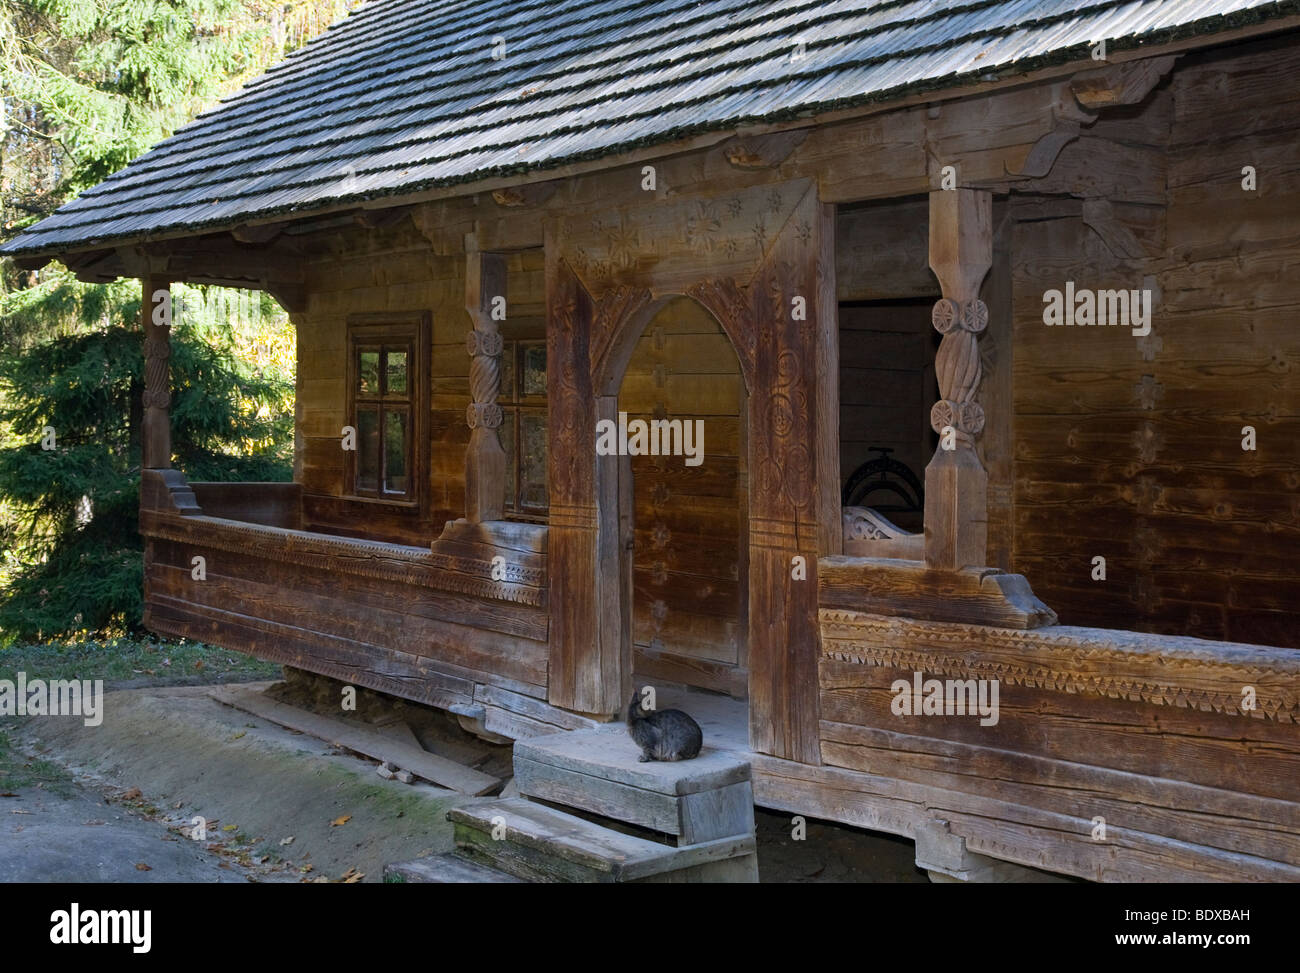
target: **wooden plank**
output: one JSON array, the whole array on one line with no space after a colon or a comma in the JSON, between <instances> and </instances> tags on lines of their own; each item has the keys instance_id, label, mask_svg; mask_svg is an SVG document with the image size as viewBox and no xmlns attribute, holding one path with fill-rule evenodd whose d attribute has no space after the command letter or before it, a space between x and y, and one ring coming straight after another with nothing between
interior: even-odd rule
<instances>
[{"instance_id":1,"label":"wooden plank","mask_svg":"<svg viewBox=\"0 0 1300 973\"><path fill-rule=\"evenodd\" d=\"M895 779L919 782L957 792L970 792L1053 813L1089 819L1100 814L1115 826L1300 867L1300 835L1292 825L1300 809L1293 801L1268 800L1184 783L1176 779L1124 773L1073 762L1047 760L993 747L934 740L926 737L831 722L823 722L826 763Z\"/></svg>"},{"instance_id":2,"label":"wooden plank","mask_svg":"<svg viewBox=\"0 0 1300 973\"><path fill-rule=\"evenodd\" d=\"M537 870L553 880L626 882L715 861L751 854L754 850L754 837L730 838L677 848L617 832L546 806L518 799L506 799L452 809L447 815L456 826L457 842L513 871L512 865ZM490 838L493 817L504 817L506 837L498 842ZM519 855L521 861L502 860L506 856Z\"/></svg>"},{"instance_id":3,"label":"wooden plank","mask_svg":"<svg viewBox=\"0 0 1300 973\"><path fill-rule=\"evenodd\" d=\"M643 645L634 645L634 671L639 681L649 680L698 687L740 698L748 695L749 673L738 661L734 664L728 661L718 662L677 653L654 651Z\"/></svg>"},{"instance_id":4,"label":"wooden plank","mask_svg":"<svg viewBox=\"0 0 1300 973\"><path fill-rule=\"evenodd\" d=\"M538 699L492 685L481 684L475 687L474 698L476 702L501 709L567 730L589 729L600 725L597 721L552 706Z\"/></svg>"},{"instance_id":5,"label":"wooden plank","mask_svg":"<svg viewBox=\"0 0 1300 973\"><path fill-rule=\"evenodd\" d=\"M1108 827L1108 842L1093 841L1090 820L1079 815L1053 814L990 798L952 792L942 787L894 780L887 777L827 766L814 767L761 755L753 755L755 802L763 807L833 820L864 828L913 837L918 823L938 817L950 822L952 832L967 839L968 850L1032 867L1065 873L1096 881L1123 882L1145 881L1240 882L1245 877L1261 881L1298 881L1300 868L1167 839L1125 827Z\"/></svg>"},{"instance_id":6,"label":"wooden plank","mask_svg":"<svg viewBox=\"0 0 1300 973\"><path fill-rule=\"evenodd\" d=\"M571 772L609 780L664 795L679 796L717 788L749 779L750 769L747 761L733 754L706 745L698 756L690 760L671 762L639 762L640 750L621 725L605 728L580 731L517 743L516 756Z\"/></svg>"},{"instance_id":7,"label":"wooden plank","mask_svg":"<svg viewBox=\"0 0 1300 973\"><path fill-rule=\"evenodd\" d=\"M473 669L447 661L306 630L275 621L248 616L151 592L145 608L145 625L153 631L207 642L384 692L442 708L472 704L475 682L491 683L521 694L540 696L546 687L517 680L497 672Z\"/></svg>"},{"instance_id":8,"label":"wooden plank","mask_svg":"<svg viewBox=\"0 0 1300 973\"><path fill-rule=\"evenodd\" d=\"M517 753L514 758L515 779L521 795L586 811L615 820L629 823L667 834L677 835L682 831L677 798L602 777L557 767L552 764L532 760Z\"/></svg>"},{"instance_id":9,"label":"wooden plank","mask_svg":"<svg viewBox=\"0 0 1300 973\"><path fill-rule=\"evenodd\" d=\"M1300 801L1300 749L1289 724L1191 710L1158 708L1135 700L1088 697L1001 680L996 726L985 726L973 715L900 715L892 712L895 680L913 683L913 670L895 666L863 666L824 659L822 709L825 721L904 734L926 748L937 739L955 744L994 748L1027 759L1056 760L1073 766L1032 772L1043 780L1101 780L1088 776L1092 769L1122 772L1096 793L1118 801L1139 798L1142 805L1203 808L1207 813L1244 816L1281 823L1286 820L1281 802L1291 806ZM1147 776L1155 768L1165 797L1159 802L1125 775ZM1244 761L1252 767L1248 794L1243 795L1239 769ZM1213 801L1208 793L1177 795L1184 785L1216 790ZM970 773L1001 783L1010 778L972 767ZM884 771L879 761L871 772Z\"/></svg>"},{"instance_id":10,"label":"wooden plank","mask_svg":"<svg viewBox=\"0 0 1300 973\"><path fill-rule=\"evenodd\" d=\"M390 863L384 867L385 881L392 875L406 883L461 884L502 883L519 883L523 880L507 873L476 863L452 853L445 853L406 862Z\"/></svg>"},{"instance_id":11,"label":"wooden plank","mask_svg":"<svg viewBox=\"0 0 1300 973\"><path fill-rule=\"evenodd\" d=\"M428 781L473 796L482 796L502 785L499 779L400 742L368 728L332 718L325 717L271 700L256 691L226 686L209 689L209 694L223 703L286 727L306 733L377 760L386 760Z\"/></svg>"},{"instance_id":12,"label":"wooden plank","mask_svg":"<svg viewBox=\"0 0 1300 973\"><path fill-rule=\"evenodd\" d=\"M1025 629L1054 624L1056 615L1037 599L1022 575L1004 574L993 568L952 571L929 568L925 564L906 560L841 556L821 559L819 566L819 604L824 608L848 608L880 614Z\"/></svg>"}]
</instances>

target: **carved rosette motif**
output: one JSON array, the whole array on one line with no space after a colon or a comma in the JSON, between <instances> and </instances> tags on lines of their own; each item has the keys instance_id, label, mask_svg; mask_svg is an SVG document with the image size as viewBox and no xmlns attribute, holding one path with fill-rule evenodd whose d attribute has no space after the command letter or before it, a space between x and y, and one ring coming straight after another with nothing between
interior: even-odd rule
<instances>
[{"instance_id":1,"label":"carved rosette motif","mask_svg":"<svg viewBox=\"0 0 1300 973\"><path fill-rule=\"evenodd\" d=\"M484 428L489 429L495 429L500 427L503 421L503 413L501 408L496 402L482 403L470 403L467 409L466 418L467 424L470 429Z\"/></svg>"},{"instance_id":2,"label":"carved rosette motif","mask_svg":"<svg viewBox=\"0 0 1300 973\"><path fill-rule=\"evenodd\" d=\"M143 403L146 408L168 409L170 405L169 372L170 344L166 338L147 338L144 343L145 367L145 390L143 396Z\"/></svg>"},{"instance_id":3,"label":"carved rosette motif","mask_svg":"<svg viewBox=\"0 0 1300 973\"><path fill-rule=\"evenodd\" d=\"M978 299L960 302L945 298L936 302L932 311L932 322L936 330L943 336L934 364L941 397L931 411L932 428L941 433L949 425L956 431L958 444L968 448L973 446L974 438L984 429L985 419L983 409L975 399L982 375L982 365L977 338L988 326L988 310L984 302Z\"/></svg>"},{"instance_id":4,"label":"carved rosette motif","mask_svg":"<svg viewBox=\"0 0 1300 973\"><path fill-rule=\"evenodd\" d=\"M500 390L500 357L503 347L503 339L498 332L476 329L467 333L467 352L471 356L470 371L470 389L474 402L467 408L467 423L470 429L482 428L495 429L501 425L502 418L501 409L496 403Z\"/></svg>"}]
</instances>

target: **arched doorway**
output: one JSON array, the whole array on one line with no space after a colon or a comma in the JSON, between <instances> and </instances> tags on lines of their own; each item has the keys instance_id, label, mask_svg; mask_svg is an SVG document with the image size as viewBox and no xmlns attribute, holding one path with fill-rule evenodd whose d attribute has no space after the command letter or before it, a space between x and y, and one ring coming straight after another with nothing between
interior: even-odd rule
<instances>
[{"instance_id":1,"label":"arched doorway","mask_svg":"<svg viewBox=\"0 0 1300 973\"><path fill-rule=\"evenodd\" d=\"M624 469L631 475L618 494L624 543L630 540L629 583L632 666L636 678L679 683L738 696L747 695L748 663L748 487L745 384L734 348L715 318L693 299L678 297L660 303L633 343L622 350L627 363L619 380L610 382L609 389L617 394L617 411L628 432Z\"/></svg>"}]
</instances>

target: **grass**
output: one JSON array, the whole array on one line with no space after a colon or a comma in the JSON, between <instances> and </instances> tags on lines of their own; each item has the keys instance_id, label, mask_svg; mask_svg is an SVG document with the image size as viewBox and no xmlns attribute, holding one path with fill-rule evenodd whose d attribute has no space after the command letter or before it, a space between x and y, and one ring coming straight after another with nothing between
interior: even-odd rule
<instances>
[{"instance_id":1,"label":"grass","mask_svg":"<svg viewBox=\"0 0 1300 973\"><path fill-rule=\"evenodd\" d=\"M46 790L62 796L68 796L72 790L71 778L65 770L54 763L36 758L28 759L13 749L10 738L4 730L0 728L0 795L15 792L22 788L36 788Z\"/></svg>"},{"instance_id":2,"label":"grass","mask_svg":"<svg viewBox=\"0 0 1300 973\"><path fill-rule=\"evenodd\" d=\"M224 649L193 641L161 641L146 639L115 638L99 641L76 641L35 644L17 643L0 650L0 680L16 681L18 672L24 672L28 680L103 680L106 690L116 684L142 681L151 685L199 684L278 677L280 666ZM5 725L13 726L20 717L0 718L0 793L30 786L62 793L71 787L69 775L56 765L40 759L28 759L15 750Z\"/></svg>"},{"instance_id":3,"label":"grass","mask_svg":"<svg viewBox=\"0 0 1300 973\"><path fill-rule=\"evenodd\" d=\"M153 685L206 683L277 677L281 667L233 651L189 640L163 641L116 638L100 641L79 641L36 644L15 644L0 651L0 679L14 680L19 671L25 672L28 679L61 679L102 680L108 685L141 679Z\"/></svg>"}]
</instances>

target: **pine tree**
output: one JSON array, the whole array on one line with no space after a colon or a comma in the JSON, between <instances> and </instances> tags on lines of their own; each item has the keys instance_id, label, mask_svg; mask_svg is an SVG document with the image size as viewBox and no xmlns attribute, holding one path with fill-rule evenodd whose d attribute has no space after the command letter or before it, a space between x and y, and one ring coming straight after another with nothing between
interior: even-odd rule
<instances>
[{"instance_id":1,"label":"pine tree","mask_svg":"<svg viewBox=\"0 0 1300 973\"><path fill-rule=\"evenodd\" d=\"M41 639L64 635L129 631L139 626L143 559L137 519L141 455L143 359L138 321L139 299L118 295L113 309L123 315L108 324L0 358L0 422L7 425L15 443L0 449L0 492L11 508L5 547L15 559L15 568L0 606L0 631L10 638ZM194 480L288 480L292 461L292 383L277 368L265 373L234 356L235 334L215 315L228 304L223 296L179 288L172 334L172 424L175 461ZM278 309L263 305L258 313L273 322Z\"/></svg>"},{"instance_id":2,"label":"pine tree","mask_svg":"<svg viewBox=\"0 0 1300 973\"><path fill-rule=\"evenodd\" d=\"M139 625L143 558L137 528L142 357L138 282L87 286L55 263L36 273L20 272L7 260L0 264L0 429L0 641L131 630ZM347 0L0 0L0 232L9 237L130 161L216 99L314 35L358 3ZM293 335L285 317L268 297L238 300L217 288L176 288L186 312L176 316L172 338L173 446L178 464L191 479L288 479L291 465Z\"/></svg>"}]
</instances>

